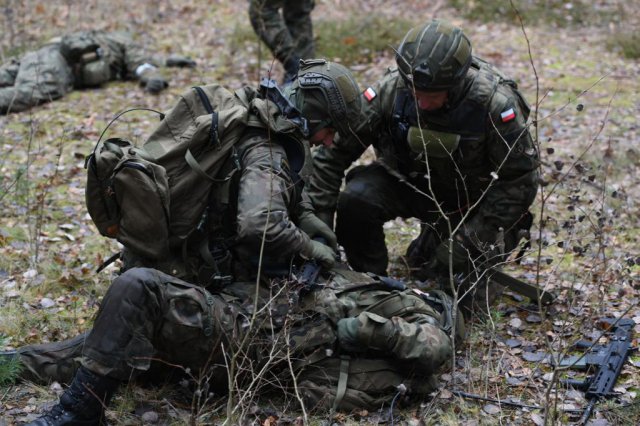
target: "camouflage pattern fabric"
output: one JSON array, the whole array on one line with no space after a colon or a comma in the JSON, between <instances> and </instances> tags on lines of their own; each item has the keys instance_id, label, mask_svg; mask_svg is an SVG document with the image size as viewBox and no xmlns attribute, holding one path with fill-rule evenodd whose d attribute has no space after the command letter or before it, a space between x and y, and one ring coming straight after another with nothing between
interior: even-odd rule
<instances>
[{"instance_id":1,"label":"camouflage pattern fabric","mask_svg":"<svg viewBox=\"0 0 640 426\"><path fill-rule=\"evenodd\" d=\"M52 44L33 52L29 52L21 58L16 72L16 62L5 65L0 69L3 84L10 83L12 74L14 78L12 83L0 88L0 114L6 114L12 112L20 112L28 109L33 106L60 98L73 89L73 77L71 68L59 51L59 45Z\"/></svg>"},{"instance_id":2,"label":"camouflage pattern fabric","mask_svg":"<svg viewBox=\"0 0 640 426\"><path fill-rule=\"evenodd\" d=\"M78 37L89 39L101 48L100 55L96 55L95 60L87 63L71 62L62 55L60 42L49 44L36 51L30 52L0 67L0 114L24 111L34 106L61 98L75 87L83 87L81 78L83 66L94 68L98 61L105 66L99 80L92 80L94 85L113 80L137 78L135 71L138 66L145 63L155 64L153 58L127 34L119 32L87 31L67 35L62 39Z\"/></svg>"},{"instance_id":3,"label":"camouflage pattern fabric","mask_svg":"<svg viewBox=\"0 0 640 426\"><path fill-rule=\"evenodd\" d=\"M385 221L398 217L417 217L430 226L435 226L443 211L455 226L470 207L477 203L462 231L471 243L468 248L496 243L498 229L502 227L506 235L517 230L536 194L538 182L538 154L526 125L529 107L512 85L498 71L481 61L475 60L462 84L449 92L448 105L436 112L416 111L415 101L396 68L390 69L385 77L365 92L370 99L363 97L365 121L358 129L355 136L343 135L330 147L319 147L314 156L314 169L309 192L318 216L330 221L337 207L336 230L340 244L344 246L350 264L357 270L385 273L388 261L382 226ZM457 140L456 148L450 153L430 153L422 144L410 145L400 123L400 110L404 111L405 125L419 125L423 130L448 135ZM345 171L364 151L369 145L373 145L378 156L377 163L354 170L348 177L345 190L338 196ZM447 232L437 234L439 242L448 238ZM512 110L515 117L504 119L502 114ZM422 253L427 258L434 253Z\"/></svg>"},{"instance_id":4,"label":"camouflage pattern fabric","mask_svg":"<svg viewBox=\"0 0 640 426\"><path fill-rule=\"evenodd\" d=\"M91 31L75 33L64 37L70 38L75 37L88 39L100 47L101 51L101 56L99 60L104 61L110 71L110 75L108 81L137 79L136 70L139 66L147 63L157 67L161 64L154 58L126 32L108 32L95 30ZM76 70L76 74L80 74L82 70ZM72 64L75 66L80 65L81 68L84 64Z\"/></svg>"},{"instance_id":5,"label":"camouflage pattern fabric","mask_svg":"<svg viewBox=\"0 0 640 426\"><path fill-rule=\"evenodd\" d=\"M0 88L3 87L11 86L14 84L20 65L19 59L13 58L6 63L0 66Z\"/></svg>"},{"instance_id":6,"label":"camouflage pattern fabric","mask_svg":"<svg viewBox=\"0 0 640 426\"><path fill-rule=\"evenodd\" d=\"M213 377L212 384L224 391L227 376L224 357L238 350L244 337L249 337L241 350L259 366L267 362L273 363L270 373L285 379L290 375L285 358L290 355L296 370L311 368L322 360L353 355L353 363L357 370L357 359L388 359L396 377L418 376L427 379L452 355L451 339L440 327L442 319L438 312L410 290L400 291L383 288L370 276L343 269L334 269L326 277L318 291L300 293L298 283L289 280L271 281L269 285L261 285L257 292L255 282L240 282L227 286L219 293L213 293L153 269L135 267L117 278L107 292L90 333L62 344L39 345L22 348L20 352L23 363L39 378L62 380L68 377L66 370L50 368L57 356L62 362L72 358L96 373L123 380L148 372L153 362L167 363L189 369L194 378L205 372ZM250 315L256 309L255 319Z\"/></svg>"},{"instance_id":7,"label":"camouflage pattern fabric","mask_svg":"<svg viewBox=\"0 0 640 426\"><path fill-rule=\"evenodd\" d=\"M287 271L293 258L300 254L310 256L312 249L310 237L296 226L297 219L303 212L311 209L310 201L302 195L303 181L299 177L295 180L291 163L304 161L306 156L304 144L289 140L282 143L272 143L265 130L237 145L241 155L241 175L238 185L236 227L237 231L236 240L232 250L235 263L234 276L236 280L253 279L258 268L260 253L264 253L263 263L277 274Z\"/></svg>"},{"instance_id":8,"label":"camouflage pattern fabric","mask_svg":"<svg viewBox=\"0 0 640 426\"><path fill-rule=\"evenodd\" d=\"M315 5L314 0L251 0L249 10L250 21L256 33L269 48L277 59L284 65L291 63L297 68L297 60L314 57L314 48L311 12Z\"/></svg>"}]
</instances>

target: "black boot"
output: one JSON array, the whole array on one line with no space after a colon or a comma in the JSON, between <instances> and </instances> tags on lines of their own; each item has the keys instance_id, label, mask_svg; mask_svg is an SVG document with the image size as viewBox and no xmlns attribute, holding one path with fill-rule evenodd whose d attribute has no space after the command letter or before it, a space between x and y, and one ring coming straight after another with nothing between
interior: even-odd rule
<instances>
[{"instance_id":1,"label":"black boot","mask_svg":"<svg viewBox=\"0 0 640 426\"><path fill-rule=\"evenodd\" d=\"M108 405L113 394L120 383L114 379L98 375L81 366L77 372L71 385L62 395L59 402L41 417L30 423L26 426L84 426L105 424L104 417L104 408Z\"/></svg>"}]
</instances>

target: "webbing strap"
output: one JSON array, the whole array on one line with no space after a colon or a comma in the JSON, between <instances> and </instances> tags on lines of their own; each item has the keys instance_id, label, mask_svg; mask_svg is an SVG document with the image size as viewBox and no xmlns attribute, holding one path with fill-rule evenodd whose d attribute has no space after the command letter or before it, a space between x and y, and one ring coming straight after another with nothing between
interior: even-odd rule
<instances>
[{"instance_id":1,"label":"webbing strap","mask_svg":"<svg viewBox=\"0 0 640 426\"><path fill-rule=\"evenodd\" d=\"M201 177L212 182L223 183L229 181L238 170L238 168L234 168L227 176L221 179L217 179L208 175L197 160L193 155L189 149L187 149L185 155L185 160L190 167Z\"/></svg>"},{"instance_id":2,"label":"webbing strap","mask_svg":"<svg viewBox=\"0 0 640 426\"><path fill-rule=\"evenodd\" d=\"M331 411L335 411L340 404L346 393L347 388L348 376L349 365L350 359L348 356L341 356L340 371L335 400Z\"/></svg>"}]
</instances>

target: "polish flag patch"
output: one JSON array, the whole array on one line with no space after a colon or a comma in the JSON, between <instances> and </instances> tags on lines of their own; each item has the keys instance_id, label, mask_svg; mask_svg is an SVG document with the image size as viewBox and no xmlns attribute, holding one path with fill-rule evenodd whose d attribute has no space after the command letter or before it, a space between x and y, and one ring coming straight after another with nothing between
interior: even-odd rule
<instances>
[{"instance_id":1,"label":"polish flag patch","mask_svg":"<svg viewBox=\"0 0 640 426\"><path fill-rule=\"evenodd\" d=\"M377 95L373 88L369 87L363 93L368 102L371 102Z\"/></svg>"},{"instance_id":2,"label":"polish flag patch","mask_svg":"<svg viewBox=\"0 0 640 426\"><path fill-rule=\"evenodd\" d=\"M511 108L501 113L501 118L503 123L506 122L508 122L514 119L516 116L515 112L513 108Z\"/></svg>"}]
</instances>

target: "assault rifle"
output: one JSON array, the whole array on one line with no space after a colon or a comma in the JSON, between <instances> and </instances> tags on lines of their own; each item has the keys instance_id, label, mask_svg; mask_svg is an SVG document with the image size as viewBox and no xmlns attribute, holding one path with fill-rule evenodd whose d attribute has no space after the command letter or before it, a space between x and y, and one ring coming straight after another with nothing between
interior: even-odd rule
<instances>
[{"instance_id":1,"label":"assault rifle","mask_svg":"<svg viewBox=\"0 0 640 426\"><path fill-rule=\"evenodd\" d=\"M633 329L636 323L630 319L603 318L599 321L608 327L610 338L609 343L605 345L596 345L590 342L580 341L574 346L588 351L582 355L567 357L560 362L560 366L582 368L587 369L591 367L597 368L596 373L583 380L568 379L562 382L585 392L585 397L589 402L578 424L585 425L591 415L596 404L600 399L612 397L616 395L613 389L625 362L630 353L638 348L631 347Z\"/></svg>"}]
</instances>

